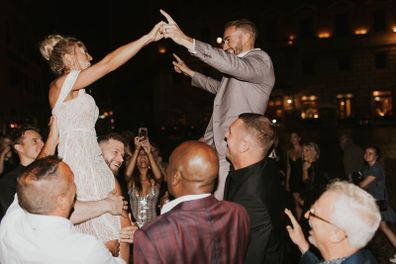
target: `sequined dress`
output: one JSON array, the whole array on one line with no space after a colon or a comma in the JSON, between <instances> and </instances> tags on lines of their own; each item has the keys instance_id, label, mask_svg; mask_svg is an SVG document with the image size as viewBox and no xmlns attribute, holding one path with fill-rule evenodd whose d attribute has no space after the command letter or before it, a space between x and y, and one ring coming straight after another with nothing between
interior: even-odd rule
<instances>
[{"instance_id":1,"label":"sequined dress","mask_svg":"<svg viewBox=\"0 0 396 264\"><path fill-rule=\"evenodd\" d=\"M79 90L78 96L70 101L63 102L71 90L79 74L79 71L72 71L67 76L61 89L60 94L52 112L57 118L57 123L60 137L58 148L58 153L65 163L69 165L74 174L74 178L77 188L77 199L81 201L94 201L104 199L115 187L115 179L113 174L107 165L102 155L96 136L95 125L99 112L94 100L90 95L86 94L84 89ZM119 216L114 216L107 213L99 217L87 221L81 224L75 225L75 229L82 233L93 235L102 241L114 240L119 238L120 224Z\"/></svg>"},{"instance_id":2,"label":"sequined dress","mask_svg":"<svg viewBox=\"0 0 396 264\"><path fill-rule=\"evenodd\" d=\"M152 185L149 191L146 195L141 196L138 191L134 186L129 190L130 202L132 213L136 220L136 224L141 228L144 224L150 221L157 216L156 209L158 199L159 195L159 186L158 184Z\"/></svg>"}]
</instances>

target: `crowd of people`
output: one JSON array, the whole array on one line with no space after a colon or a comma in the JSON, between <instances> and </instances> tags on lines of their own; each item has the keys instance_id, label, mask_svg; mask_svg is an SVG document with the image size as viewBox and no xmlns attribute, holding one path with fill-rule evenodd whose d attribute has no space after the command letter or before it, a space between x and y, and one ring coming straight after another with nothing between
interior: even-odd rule
<instances>
[{"instance_id":1,"label":"crowd of people","mask_svg":"<svg viewBox=\"0 0 396 264\"><path fill-rule=\"evenodd\" d=\"M96 64L91 65L92 58L81 40L59 35L50 35L42 43L40 51L57 77L50 83L49 102L52 109L48 138L44 141L37 128L30 126L19 126L11 136L2 136L0 150L0 263L131 263L192 263L376 263L373 254L365 247L379 228L396 249L396 236L387 223L396 221L396 216L389 203L385 180L385 173L380 161L380 150L375 146L368 146L363 153L348 134L339 138L344 154L345 175L339 175L338 179L331 179L320 157L320 147L314 142L305 139L296 131L290 132L290 147L285 154L286 166L281 168L275 151L279 142L277 129L264 114L275 79L271 60L265 52L254 47L257 32L254 24L246 19L236 20L226 24L221 48L217 48L186 35L169 14L161 10L167 22L161 21L146 35L111 52ZM189 139L175 148L166 164L157 145L151 142L147 134L126 138L115 132L97 137L95 129L98 111L95 101L84 89L107 74L123 65L145 46L162 38L168 38L188 49L191 54L224 74L220 82L192 70L176 55L173 64L175 71L191 77L193 85L215 94L212 117L203 137L198 140ZM288 193L292 199L292 209L286 209ZM301 250L301 258L296 258L294 249ZM396 263L396 255L390 258L390 262Z\"/></svg>"}]
</instances>

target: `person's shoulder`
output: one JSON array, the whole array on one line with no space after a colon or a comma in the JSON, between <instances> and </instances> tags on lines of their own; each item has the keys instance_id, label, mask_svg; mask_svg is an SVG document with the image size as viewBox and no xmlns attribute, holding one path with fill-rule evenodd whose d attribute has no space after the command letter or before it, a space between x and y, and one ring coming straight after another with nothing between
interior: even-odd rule
<instances>
[{"instance_id":1,"label":"person's shoulder","mask_svg":"<svg viewBox=\"0 0 396 264\"><path fill-rule=\"evenodd\" d=\"M177 216L171 209L171 211L164 214L158 216L151 221L145 224L140 230L146 233L150 233L153 231L155 232L156 230L165 229L170 225L170 223L176 220L177 220Z\"/></svg>"},{"instance_id":2,"label":"person's shoulder","mask_svg":"<svg viewBox=\"0 0 396 264\"><path fill-rule=\"evenodd\" d=\"M241 205L234 202L222 200L223 201L219 201L220 206L231 213L238 213L247 214L247 212L245 208Z\"/></svg>"},{"instance_id":3,"label":"person's shoulder","mask_svg":"<svg viewBox=\"0 0 396 264\"><path fill-rule=\"evenodd\" d=\"M67 244L71 245L70 246L70 251L77 250L88 254L92 251L95 251L105 249L104 244L95 237L91 235L87 234L80 233L75 231L72 231L71 235L67 237L64 237L64 241L69 240Z\"/></svg>"},{"instance_id":4,"label":"person's shoulder","mask_svg":"<svg viewBox=\"0 0 396 264\"><path fill-rule=\"evenodd\" d=\"M348 258L343 262L341 263L348 264L377 264L377 262L375 258L371 252L367 249L361 249Z\"/></svg>"},{"instance_id":5,"label":"person's shoulder","mask_svg":"<svg viewBox=\"0 0 396 264\"><path fill-rule=\"evenodd\" d=\"M266 52L259 48L255 48L251 50L246 54L246 57L252 56L261 57L266 59L270 59L270 57L267 52Z\"/></svg>"}]
</instances>

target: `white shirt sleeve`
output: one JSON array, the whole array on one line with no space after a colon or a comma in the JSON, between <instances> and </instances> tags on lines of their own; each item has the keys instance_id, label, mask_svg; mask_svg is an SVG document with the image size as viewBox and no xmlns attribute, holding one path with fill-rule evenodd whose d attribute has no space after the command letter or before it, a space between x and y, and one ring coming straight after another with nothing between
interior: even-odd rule
<instances>
[{"instance_id":1,"label":"white shirt sleeve","mask_svg":"<svg viewBox=\"0 0 396 264\"><path fill-rule=\"evenodd\" d=\"M88 253L87 253L85 261L81 263L88 264L126 264L126 263L122 258L118 257L113 257L110 252L104 245L103 243L99 241L95 241L94 245L91 248L90 252Z\"/></svg>"}]
</instances>

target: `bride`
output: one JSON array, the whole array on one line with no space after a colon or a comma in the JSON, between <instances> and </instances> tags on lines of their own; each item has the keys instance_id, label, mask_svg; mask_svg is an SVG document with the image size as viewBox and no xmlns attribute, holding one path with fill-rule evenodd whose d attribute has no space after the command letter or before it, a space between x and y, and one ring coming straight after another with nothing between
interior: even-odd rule
<instances>
[{"instance_id":1,"label":"bride","mask_svg":"<svg viewBox=\"0 0 396 264\"><path fill-rule=\"evenodd\" d=\"M56 79L51 82L49 92L49 102L53 113L57 118L59 133L58 153L73 171L75 182L77 186L77 197L79 201L95 201L103 199L111 192L115 190L116 184L113 174L103 159L96 137L95 125L99 112L94 100L90 95L86 94L84 89L97 80L124 64L136 54L139 50L153 41L157 41L163 37L159 29L165 22L159 22L149 33L134 41L122 46L110 53L97 63L93 65L89 64L92 59L83 43L78 39L71 37L64 37L60 35L50 35L41 43L40 50L43 57L48 61L51 71L57 75ZM129 225L129 220L106 213L98 217L88 220L74 227L80 232L93 235L104 242L109 247L108 242L119 240L120 226ZM121 257L128 258L129 254L129 245L124 246L128 249L128 256L124 256L121 243Z\"/></svg>"}]
</instances>

